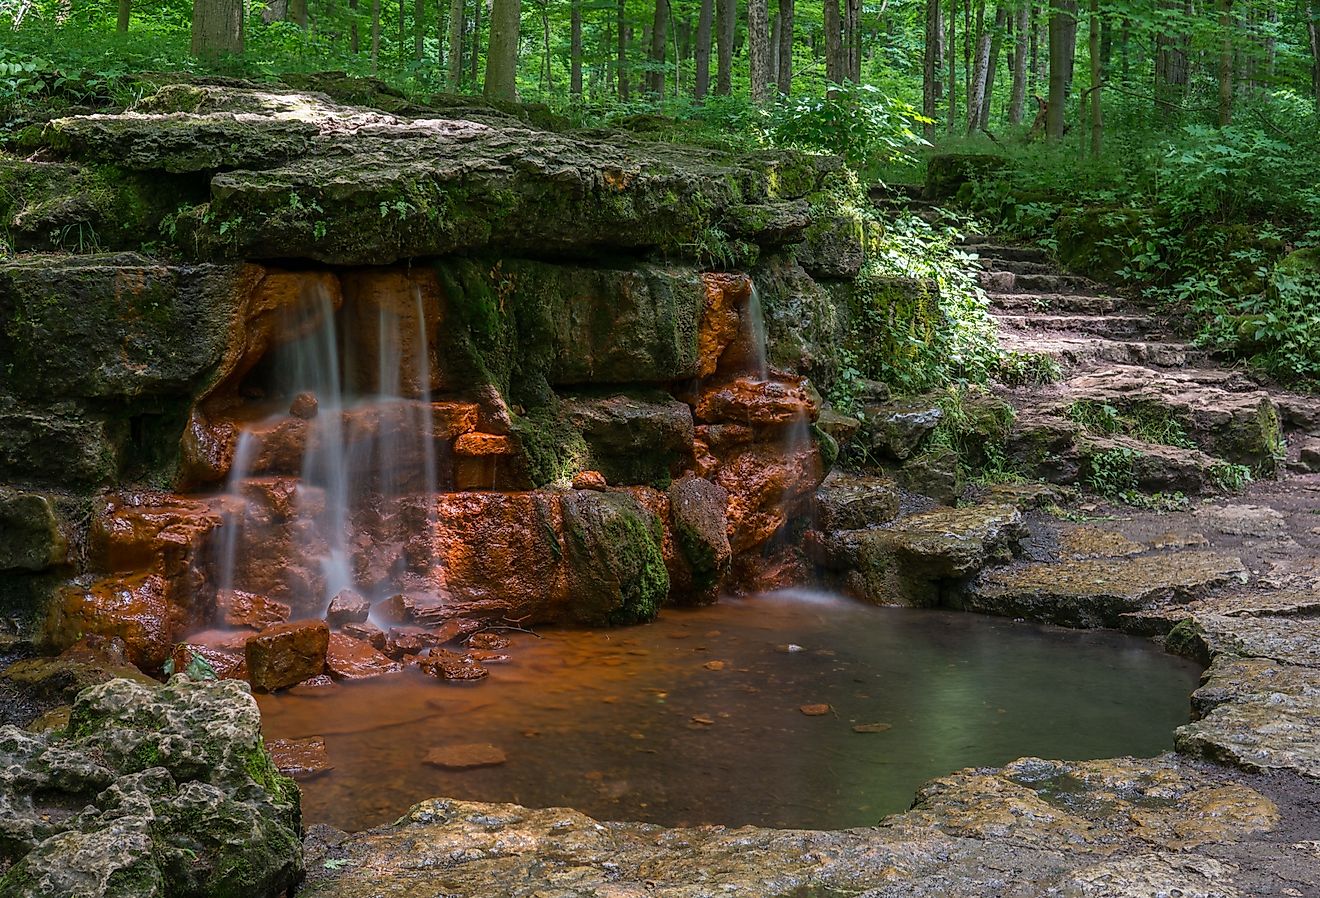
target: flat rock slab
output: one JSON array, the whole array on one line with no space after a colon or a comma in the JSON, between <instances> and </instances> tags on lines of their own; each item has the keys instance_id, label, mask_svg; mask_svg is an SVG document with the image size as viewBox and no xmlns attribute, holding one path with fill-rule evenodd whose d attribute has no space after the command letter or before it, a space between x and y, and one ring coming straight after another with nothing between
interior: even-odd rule
<instances>
[{"instance_id":1,"label":"flat rock slab","mask_svg":"<svg viewBox=\"0 0 1320 898\"><path fill-rule=\"evenodd\" d=\"M436 747L430 750L425 759L425 764L451 770L462 770L506 764L507 755L503 749L488 743L472 743L470 744L455 744Z\"/></svg>"},{"instance_id":2,"label":"flat rock slab","mask_svg":"<svg viewBox=\"0 0 1320 898\"><path fill-rule=\"evenodd\" d=\"M1038 620L1072 626L1119 626L1124 615L1163 602L1189 601L1215 587L1247 579L1247 570L1235 556L1208 551L1187 551L1122 558L1083 559L1053 563L1035 563L988 570L963 594L961 605L968 610Z\"/></svg>"},{"instance_id":3,"label":"flat rock slab","mask_svg":"<svg viewBox=\"0 0 1320 898\"><path fill-rule=\"evenodd\" d=\"M898 516L902 495L897 484L890 478L832 472L823 482L816 495L817 525L823 531L866 529L888 523Z\"/></svg>"},{"instance_id":4,"label":"flat rock slab","mask_svg":"<svg viewBox=\"0 0 1320 898\"><path fill-rule=\"evenodd\" d=\"M1054 896L1247 895L1251 890L1235 886L1239 867L1202 851L1221 852L1278 826L1279 808L1254 789L1225 782L1169 754L1159 758L1070 763L1027 758L1000 769L967 770L936 780L923 789L913 810L865 829L825 832L711 826L679 830L638 823L599 822L576 811L437 799L418 804L396 824L352 836L323 826L313 828L307 841L309 877L299 895L362 898L386 895L459 898L482 896L661 896L665 898L799 898L804 895L927 896ZM1280 861L1292 874L1307 875L1317 862Z\"/></svg>"},{"instance_id":5,"label":"flat rock slab","mask_svg":"<svg viewBox=\"0 0 1320 898\"><path fill-rule=\"evenodd\" d=\"M325 740L321 735L301 739L283 740L274 740L267 743L267 748L276 767L283 774L300 781L306 781L328 773L335 768L330 761Z\"/></svg>"}]
</instances>

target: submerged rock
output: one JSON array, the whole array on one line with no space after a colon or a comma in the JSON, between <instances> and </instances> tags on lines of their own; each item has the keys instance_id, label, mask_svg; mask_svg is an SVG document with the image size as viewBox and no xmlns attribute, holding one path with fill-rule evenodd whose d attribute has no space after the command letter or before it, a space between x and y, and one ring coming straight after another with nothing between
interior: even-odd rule
<instances>
[{"instance_id":1,"label":"submerged rock","mask_svg":"<svg viewBox=\"0 0 1320 898\"><path fill-rule=\"evenodd\" d=\"M297 884L303 873L299 795L295 785L277 773L261 741L259 712L245 685L234 681L197 683L181 677L162 687L117 680L90 688L78 696L65 731L35 735L9 727L0 728L0 830L0 858L8 869L0 879L0 894L22 898L59 895L65 898L208 898L220 895L278 898Z\"/></svg>"},{"instance_id":2,"label":"submerged rock","mask_svg":"<svg viewBox=\"0 0 1320 898\"><path fill-rule=\"evenodd\" d=\"M298 620L272 626L247 639L245 653L249 680L256 688L269 691L290 687L324 672L330 635L328 625L322 620Z\"/></svg>"}]
</instances>

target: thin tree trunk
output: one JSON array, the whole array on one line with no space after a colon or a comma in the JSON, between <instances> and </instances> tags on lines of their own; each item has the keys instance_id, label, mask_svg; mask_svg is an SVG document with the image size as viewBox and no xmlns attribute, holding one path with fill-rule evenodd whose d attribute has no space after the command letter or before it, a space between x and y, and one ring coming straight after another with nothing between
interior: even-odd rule
<instances>
[{"instance_id":1,"label":"thin tree trunk","mask_svg":"<svg viewBox=\"0 0 1320 898\"><path fill-rule=\"evenodd\" d=\"M947 132L954 133L958 119L957 78L957 21L958 11L957 0L949 0L949 12L946 38L948 55L947 66L948 89L947 94L948 105Z\"/></svg>"},{"instance_id":2,"label":"thin tree trunk","mask_svg":"<svg viewBox=\"0 0 1320 898\"><path fill-rule=\"evenodd\" d=\"M1027 87L1028 33L1030 26L1030 0L1017 0L1014 30L1015 48L1013 60L1013 79L1009 115L1009 122L1014 125L1022 125L1025 114L1025 102Z\"/></svg>"},{"instance_id":3,"label":"thin tree trunk","mask_svg":"<svg viewBox=\"0 0 1320 898\"><path fill-rule=\"evenodd\" d=\"M1308 38L1312 56L1312 88L1318 114L1320 112L1320 0L1312 0L1309 6L1308 33Z\"/></svg>"},{"instance_id":4,"label":"thin tree trunk","mask_svg":"<svg viewBox=\"0 0 1320 898\"><path fill-rule=\"evenodd\" d=\"M1217 0L1218 14L1218 22L1220 30L1220 49L1218 63L1218 119L1221 127L1232 124L1233 100L1233 82L1234 68L1233 45L1232 0Z\"/></svg>"},{"instance_id":5,"label":"thin tree trunk","mask_svg":"<svg viewBox=\"0 0 1320 898\"><path fill-rule=\"evenodd\" d=\"M777 86L780 93L787 96L791 93L793 69L793 46L795 11L795 0L778 0L778 19L780 24L778 50Z\"/></svg>"},{"instance_id":6,"label":"thin tree trunk","mask_svg":"<svg viewBox=\"0 0 1320 898\"><path fill-rule=\"evenodd\" d=\"M1100 0L1090 0L1089 46L1090 64L1090 146L1092 158L1100 159L1103 147L1103 112L1101 100L1103 75L1101 44L1101 31L1103 23L1100 13Z\"/></svg>"},{"instance_id":7,"label":"thin tree trunk","mask_svg":"<svg viewBox=\"0 0 1320 898\"><path fill-rule=\"evenodd\" d=\"M1188 35L1161 31L1156 37L1155 80L1155 100L1157 111L1165 118L1171 117L1177 107L1181 107L1189 82L1189 64L1188 51L1190 40ZM1190 19L1190 4L1184 0L1183 10Z\"/></svg>"},{"instance_id":8,"label":"thin tree trunk","mask_svg":"<svg viewBox=\"0 0 1320 898\"><path fill-rule=\"evenodd\" d=\"M861 79L861 0L844 0L844 76L858 84Z\"/></svg>"},{"instance_id":9,"label":"thin tree trunk","mask_svg":"<svg viewBox=\"0 0 1320 898\"><path fill-rule=\"evenodd\" d=\"M191 53L201 58L214 59L227 54L236 55L244 52L244 5L242 0L195 0L193 8L191 39Z\"/></svg>"},{"instance_id":10,"label":"thin tree trunk","mask_svg":"<svg viewBox=\"0 0 1320 898\"><path fill-rule=\"evenodd\" d=\"M474 0L473 8L474 12L473 19L473 37L469 59L469 74L470 90L474 94L478 91L482 45L482 17L484 0Z\"/></svg>"},{"instance_id":11,"label":"thin tree trunk","mask_svg":"<svg viewBox=\"0 0 1320 898\"><path fill-rule=\"evenodd\" d=\"M710 85L710 66L712 31L714 12L714 0L701 0L696 37L694 97L698 100L704 99L708 94Z\"/></svg>"},{"instance_id":12,"label":"thin tree trunk","mask_svg":"<svg viewBox=\"0 0 1320 898\"><path fill-rule=\"evenodd\" d=\"M583 51L582 42L582 25L581 0L572 0L570 18L571 41L570 52L570 94L576 100L581 98L583 91L582 58Z\"/></svg>"},{"instance_id":13,"label":"thin tree trunk","mask_svg":"<svg viewBox=\"0 0 1320 898\"><path fill-rule=\"evenodd\" d=\"M414 58L420 62L424 57L426 26L426 0L414 0L413 20L414 38Z\"/></svg>"},{"instance_id":14,"label":"thin tree trunk","mask_svg":"<svg viewBox=\"0 0 1320 898\"><path fill-rule=\"evenodd\" d=\"M925 39L923 59L923 116L928 120L923 127L925 139L929 142L935 141L935 117L937 113L937 94L936 87L939 75L938 58L940 48L939 44L940 0L926 0L925 27Z\"/></svg>"},{"instance_id":15,"label":"thin tree trunk","mask_svg":"<svg viewBox=\"0 0 1320 898\"><path fill-rule=\"evenodd\" d=\"M371 23L370 64L372 75L377 74L379 58L381 20L381 0L372 0Z\"/></svg>"},{"instance_id":16,"label":"thin tree trunk","mask_svg":"<svg viewBox=\"0 0 1320 898\"><path fill-rule=\"evenodd\" d=\"M630 88L627 53L628 31L626 9L626 0L617 0L616 37L617 35L616 62L617 94L620 101L627 101L630 97Z\"/></svg>"},{"instance_id":17,"label":"thin tree trunk","mask_svg":"<svg viewBox=\"0 0 1320 898\"><path fill-rule=\"evenodd\" d=\"M129 29L132 0L118 0L117 32L122 33L126 33Z\"/></svg>"},{"instance_id":18,"label":"thin tree trunk","mask_svg":"<svg viewBox=\"0 0 1320 898\"><path fill-rule=\"evenodd\" d=\"M777 90L777 79L779 68L779 52L781 36L781 21L776 8L774 13L770 18L769 61L768 70L769 86Z\"/></svg>"},{"instance_id":19,"label":"thin tree trunk","mask_svg":"<svg viewBox=\"0 0 1320 898\"><path fill-rule=\"evenodd\" d=\"M350 51L352 55L356 55L360 53L360 39L359 28L356 13L359 6L359 0L349 0L349 7L352 12L352 20L350 26Z\"/></svg>"},{"instance_id":20,"label":"thin tree trunk","mask_svg":"<svg viewBox=\"0 0 1320 898\"><path fill-rule=\"evenodd\" d=\"M996 6L995 25L990 47L986 68L985 86L982 94L978 122L978 129L985 129L989 125L993 96L993 90L997 74L998 60L1002 51L1003 36L1009 22L1008 7L1001 3Z\"/></svg>"},{"instance_id":21,"label":"thin tree trunk","mask_svg":"<svg viewBox=\"0 0 1320 898\"><path fill-rule=\"evenodd\" d=\"M840 0L824 0L823 12L824 20L825 44L826 81L832 84L841 84L845 78L843 52L843 25L840 10Z\"/></svg>"},{"instance_id":22,"label":"thin tree trunk","mask_svg":"<svg viewBox=\"0 0 1320 898\"><path fill-rule=\"evenodd\" d=\"M666 44L668 35L669 7L668 0L655 0L654 14L650 34L648 59L651 64L645 75L646 93L658 98L663 95L665 76Z\"/></svg>"},{"instance_id":23,"label":"thin tree trunk","mask_svg":"<svg viewBox=\"0 0 1320 898\"><path fill-rule=\"evenodd\" d=\"M462 87L463 59L463 40L465 20L465 0L450 0L448 34L447 85L450 92L459 93Z\"/></svg>"},{"instance_id":24,"label":"thin tree trunk","mask_svg":"<svg viewBox=\"0 0 1320 898\"><path fill-rule=\"evenodd\" d=\"M768 4L767 0L748 0L748 47L750 94L752 102L761 106L769 100L770 73Z\"/></svg>"},{"instance_id":25,"label":"thin tree trunk","mask_svg":"<svg viewBox=\"0 0 1320 898\"><path fill-rule=\"evenodd\" d=\"M1075 38L1075 30L1072 26L1076 11L1076 0L1062 0L1051 12L1049 23L1049 95L1046 113L1046 134L1049 140L1061 141L1066 131L1066 106L1072 67L1072 58L1075 48L1070 37Z\"/></svg>"},{"instance_id":26,"label":"thin tree trunk","mask_svg":"<svg viewBox=\"0 0 1320 898\"><path fill-rule=\"evenodd\" d=\"M976 11L976 23L977 33L973 58L972 75L967 100L967 129L969 134L979 130L984 97L986 92L992 36L985 26L985 0L978 0Z\"/></svg>"},{"instance_id":27,"label":"thin tree trunk","mask_svg":"<svg viewBox=\"0 0 1320 898\"><path fill-rule=\"evenodd\" d=\"M716 0L717 24L717 67L716 94L726 96L731 95L732 83L732 70L733 48L736 30L736 0Z\"/></svg>"},{"instance_id":28,"label":"thin tree trunk","mask_svg":"<svg viewBox=\"0 0 1320 898\"><path fill-rule=\"evenodd\" d=\"M521 0L494 0L491 8L485 80L483 94L486 98L513 101L517 100L516 79L520 28Z\"/></svg>"}]
</instances>

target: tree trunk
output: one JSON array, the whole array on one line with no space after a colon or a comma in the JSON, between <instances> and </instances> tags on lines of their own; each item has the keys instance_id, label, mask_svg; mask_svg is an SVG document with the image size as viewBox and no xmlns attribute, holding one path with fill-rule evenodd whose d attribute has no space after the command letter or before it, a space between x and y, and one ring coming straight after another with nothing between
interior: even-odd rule
<instances>
[{"instance_id":1,"label":"tree trunk","mask_svg":"<svg viewBox=\"0 0 1320 898\"><path fill-rule=\"evenodd\" d=\"M1218 120L1221 128L1232 124L1234 62L1233 51L1232 0L1217 0L1218 14L1218 22L1220 30L1220 49L1218 63Z\"/></svg>"},{"instance_id":2,"label":"tree trunk","mask_svg":"<svg viewBox=\"0 0 1320 898\"><path fill-rule=\"evenodd\" d=\"M970 135L979 129L984 98L986 91L992 39L992 34L985 28L985 0L978 0L976 11L976 36L970 87L967 98L967 130Z\"/></svg>"},{"instance_id":3,"label":"tree trunk","mask_svg":"<svg viewBox=\"0 0 1320 898\"><path fill-rule=\"evenodd\" d=\"M781 21L776 9L774 13L770 18L770 36L768 48L769 57L768 74L770 87L777 90L777 79L779 68L779 52L781 36Z\"/></svg>"},{"instance_id":4,"label":"tree trunk","mask_svg":"<svg viewBox=\"0 0 1320 898\"><path fill-rule=\"evenodd\" d=\"M858 84L861 79L861 0L844 0L844 38L843 42L844 56L844 76Z\"/></svg>"},{"instance_id":5,"label":"tree trunk","mask_svg":"<svg viewBox=\"0 0 1320 898\"><path fill-rule=\"evenodd\" d=\"M717 16L717 60L718 64L715 94L725 96L731 95L733 48L736 30L736 0L715 0Z\"/></svg>"},{"instance_id":6,"label":"tree trunk","mask_svg":"<svg viewBox=\"0 0 1320 898\"><path fill-rule=\"evenodd\" d=\"M1312 88L1317 110L1320 114L1320 0L1311 0L1309 7L1308 32L1308 38L1312 56Z\"/></svg>"},{"instance_id":7,"label":"tree trunk","mask_svg":"<svg viewBox=\"0 0 1320 898\"><path fill-rule=\"evenodd\" d=\"M465 0L450 0L448 33L447 82L448 89L452 92L459 93L462 87L463 61L463 39L465 20Z\"/></svg>"},{"instance_id":8,"label":"tree trunk","mask_svg":"<svg viewBox=\"0 0 1320 898\"><path fill-rule=\"evenodd\" d=\"M576 100L581 98L583 91L582 60L582 27L581 0L572 0L570 18L571 41L570 54L570 94Z\"/></svg>"},{"instance_id":9,"label":"tree trunk","mask_svg":"<svg viewBox=\"0 0 1320 898\"><path fill-rule=\"evenodd\" d=\"M1051 13L1049 21L1049 94L1046 116L1046 135L1049 140L1057 141L1063 138L1066 128L1066 107L1072 69L1072 58L1074 54L1076 0L1061 0Z\"/></svg>"},{"instance_id":10,"label":"tree trunk","mask_svg":"<svg viewBox=\"0 0 1320 898\"><path fill-rule=\"evenodd\" d=\"M191 53L201 58L214 59L227 54L236 55L244 52L244 3L240 0L195 0L193 8L191 42Z\"/></svg>"},{"instance_id":11,"label":"tree trunk","mask_svg":"<svg viewBox=\"0 0 1320 898\"><path fill-rule=\"evenodd\" d=\"M420 62L424 57L426 22L426 0L414 0L413 20L414 40L414 58Z\"/></svg>"},{"instance_id":12,"label":"tree trunk","mask_svg":"<svg viewBox=\"0 0 1320 898\"><path fill-rule=\"evenodd\" d=\"M617 39L616 62L617 93L619 101L627 101L630 97L630 86L627 53L628 30L626 10L626 0L617 0L617 10L616 33Z\"/></svg>"},{"instance_id":13,"label":"tree trunk","mask_svg":"<svg viewBox=\"0 0 1320 898\"><path fill-rule=\"evenodd\" d=\"M753 104L762 105L769 100L770 69L768 4L767 0L748 0L748 10L747 17L750 94Z\"/></svg>"},{"instance_id":14,"label":"tree trunk","mask_svg":"<svg viewBox=\"0 0 1320 898\"><path fill-rule=\"evenodd\" d=\"M129 29L131 14L131 0L118 0L117 32L122 33L126 33Z\"/></svg>"},{"instance_id":15,"label":"tree trunk","mask_svg":"<svg viewBox=\"0 0 1320 898\"><path fill-rule=\"evenodd\" d=\"M381 0L373 0L371 13L370 40L370 66L373 76L377 73L379 60L381 16Z\"/></svg>"},{"instance_id":16,"label":"tree trunk","mask_svg":"<svg viewBox=\"0 0 1320 898\"><path fill-rule=\"evenodd\" d=\"M521 0L494 0L491 11L487 56L486 74L483 94L486 98L513 101L517 100L516 79L520 26Z\"/></svg>"},{"instance_id":17,"label":"tree trunk","mask_svg":"<svg viewBox=\"0 0 1320 898\"><path fill-rule=\"evenodd\" d=\"M795 0L778 0L779 21L780 25L779 34L777 82L779 92L784 95L790 95L793 72L793 46L795 11Z\"/></svg>"},{"instance_id":18,"label":"tree trunk","mask_svg":"<svg viewBox=\"0 0 1320 898\"><path fill-rule=\"evenodd\" d=\"M473 7L473 37L469 59L469 79L471 92L476 94L479 84L480 62L482 47L482 16L484 5L484 0L474 0Z\"/></svg>"},{"instance_id":19,"label":"tree trunk","mask_svg":"<svg viewBox=\"0 0 1320 898\"><path fill-rule=\"evenodd\" d=\"M1028 33L1030 26L1030 0L1018 0L1015 12L1014 38L1015 42L1012 91L1009 114L1009 122L1015 125L1021 125L1024 119L1027 84L1028 44Z\"/></svg>"},{"instance_id":20,"label":"tree trunk","mask_svg":"<svg viewBox=\"0 0 1320 898\"><path fill-rule=\"evenodd\" d=\"M350 26L350 50L351 54L356 56L360 51L360 37L358 24L356 14L359 4L359 0L349 0L348 4L351 11L352 19Z\"/></svg>"},{"instance_id":21,"label":"tree trunk","mask_svg":"<svg viewBox=\"0 0 1320 898\"><path fill-rule=\"evenodd\" d=\"M948 58L947 65L948 88L947 93L948 106L947 131L952 134L956 129L958 103L957 96L957 17L958 11L957 0L949 0L949 13L946 37Z\"/></svg>"},{"instance_id":22,"label":"tree trunk","mask_svg":"<svg viewBox=\"0 0 1320 898\"><path fill-rule=\"evenodd\" d=\"M1187 34L1171 34L1162 30L1156 36L1155 79L1155 100L1157 111L1165 118L1171 117L1177 107L1181 107L1189 82L1189 68L1188 50L1190 39ZM1185 4L1183 8L1189 17L1190 9Z\"/></svg>"},{"instance_id":23,"label":"tree trunk","mask_svg":"<svg viewBox=\"0 0 1320 898\"><path fill-rule=\"evenodd\" d=\"M989 125L993 96L993 88L996 80L998 60L1002 51L1003 36L1009 22L1008 6L999 3L996 8L995 26L992 36L986 70L985 87L982 93L978 122L978 129L986 129Z\"/></svg>"},{"instance_id":24,"label":"tree trunk","mask_svg":"<svg viewBox=\"0 0 1320 898\"><path fill-rule=\"evenodd\" d=\"M655 0L654 13L650 34L648 58L650 65L645 75L646 92L659 99L663 94L665 77L666 45L668 34L669 8L668 0Z\"/></svg>"},{"instance_id":25,"label":"tree trunk","mask_svg":"<svg viewBox=\"0 0 1320 898\"><path fill-rule=\"evenodd\" d=\"M929 120L923 125L924 137L929 143L935 140L935 119L937 112L937 86L939 74L938 58L939 50L940 0L926 0L925 23L925 39L923 59L923 116Z\"/></svg>"},{"instance_id":26,"label":"tree trunk","mask_svg":"<svg viewBox=\"0 0 1320 898\"><path fill-rule=\"evenodd\" d=\"M1101 46L1101 31L1103 23L1100 13L1100 0L1090 0L1089 46L1090 64L1090 146L1092 157L1097 159L1102 155L1103 141L1103 111L1101 101L1103 73Z\"/></svg>"},{"instance_id":27,"label":"tree trunk","mask_svg":"<svg viewBox=\"0 0 1320 898\"><path fill-rule=\"evenodd\" d=\"M826 77L827 83L840 84L845 80L842 21L840 10L840 0L824 0L823 14L824 18Z\"/></svg>"},{"instance_id":28,"label":"tree trunk","mask_svg":"<svg viewBox=\"0 0 1320 898\"><path fill-rule=\"evenodd\" d=\"M708 94L710 85L710 66L712 31L714 12L714 0L701 0L696 37L694 97L698 100L704 99Z\"/></svg>"}]
</instances>

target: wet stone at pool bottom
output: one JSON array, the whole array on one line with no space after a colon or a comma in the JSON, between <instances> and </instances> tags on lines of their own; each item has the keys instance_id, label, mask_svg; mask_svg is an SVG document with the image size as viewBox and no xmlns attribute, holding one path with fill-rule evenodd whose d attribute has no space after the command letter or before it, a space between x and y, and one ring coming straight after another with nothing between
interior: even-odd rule
<instances>
[{"instance_id":1,"label":"wet stone at pool bottom","mask_svg":"<svg viewBox=\"0 0 1320 898\"><path fill-rule=\"evenodd\" d=\"M1073 631L964 614L871 607L820 595L792 592L730 601L696 611L668 611L653 625L604 631L562 630L510 634L512 663L498 667L482 685L447 685L413 670L325 689L259 696L267 739L324 738L333 771L303 784L306 820L355 831L395 820L413 803L433 796L576 808L598 818L640 820L668 825L714 823L809 828L862 827L908 807L922 782L966 766L1000 765L1026 755L1067 759L1154 754L1171 747L1173 729L1188 719L1188 694L1197 684L1200 669L1143 641L1113 633ZM480 744L505 754L501 764L455 770L426 764L427 755L446 746ZM828 706L823 714L804 715L803 706Z\"/></svg>"}]
</instances>

